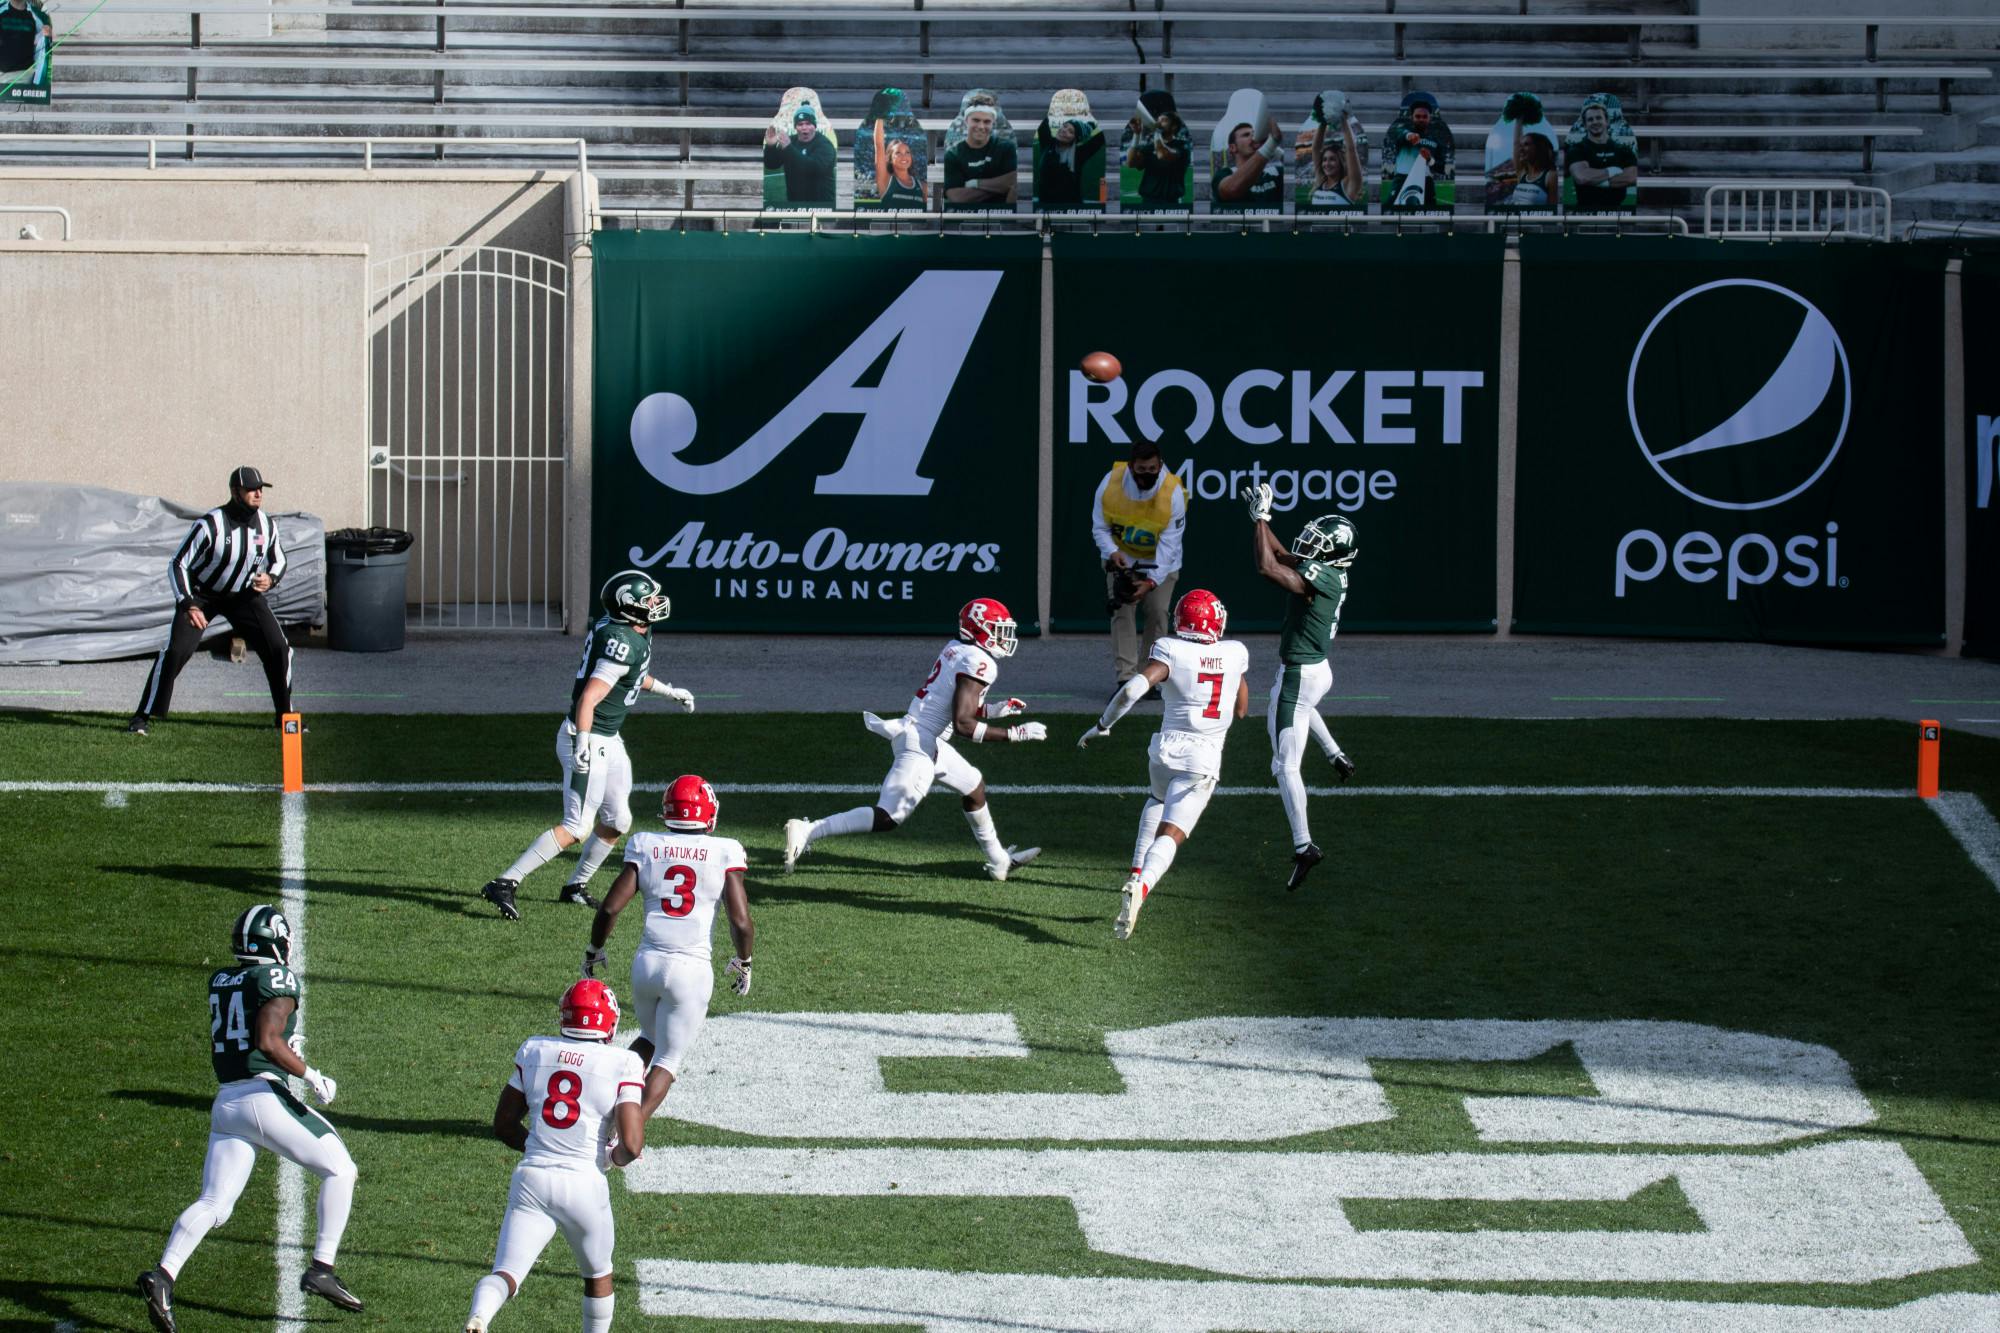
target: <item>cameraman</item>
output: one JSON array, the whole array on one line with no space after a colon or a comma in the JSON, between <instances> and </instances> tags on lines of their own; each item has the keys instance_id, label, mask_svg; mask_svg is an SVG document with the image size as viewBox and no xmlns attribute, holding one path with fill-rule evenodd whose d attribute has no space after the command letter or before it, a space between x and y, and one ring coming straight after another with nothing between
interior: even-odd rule
<instances>
[{"instance_id":1,"label":"cameraman","mask_svg":"<svg viewBox=\"0 0 2000 1333\"><path fill-rule=\"evenodd\" d=\"M1107 605L1112 635L1117 683L1124 684L1150 654L1151 646L1171 624L1174 588L1181 564L1186 512L1185 492L1179 479L1166 469L1158 444L1142 439L1133 443L1128 462L1114 464L1097 489L1093 503L1092 534L1107 571ZM1138 617L1142 605L1147 635L1146 652L1140 653Z\"/></svg>"}]
</instances>

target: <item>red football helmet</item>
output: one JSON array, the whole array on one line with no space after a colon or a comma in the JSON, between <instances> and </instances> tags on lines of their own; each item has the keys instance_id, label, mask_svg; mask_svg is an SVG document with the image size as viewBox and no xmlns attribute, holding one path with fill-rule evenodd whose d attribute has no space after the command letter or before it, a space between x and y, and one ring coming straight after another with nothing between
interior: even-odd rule
<instances>
[{"instance_id":1,"label":"red football helmet","mask_svg":"<svg viewBox=\"0 0 2000 1333\"><path fill-rule=\"evenodd\" d=\"M689 774L677 778L664 793L662 804L662 818L668 827L685 831L712 832L719 814L719 802L711 785L700 776Z\"/></svg>"},{"instance_id":2,"label":"red football helmet","mask_svg":"<svg viewBox=\"0 0 2000 1333\"><path fill-rule=\"evenodd\" d=\"M616 1032L620 1013L614 992L600 980L585 977L572 984L559 1001L560 1030L563 1035L586 1040L610 1040Z\"/></svg>"},{"instance_id":3,"label":"red football helmet","mask_svg":"<svg viewBox=\"0 0 2000 1333\"><path fill-rule=\"evenodd\" d=\"M1223 603L1214 593L1205 589L1194 589L1185 594L1178 600L1175 610L1175 633L1177 637L1212 644L1220 640L1225 633L1227 613Z\"/></svg>"},{"instance_id":4,"label":"red football helmet","mask_svg":"<svg viewBox=\"0 0 2000 1333\"><path fill-rule=\"evenodd\" d=\"M958 619L960 639L975 644L997 657L1010 657L1017 647L1016 633L1017 623L1003 603L991 598L981 598L969 602L961 609Z\"/></svg>"}]
</instances>

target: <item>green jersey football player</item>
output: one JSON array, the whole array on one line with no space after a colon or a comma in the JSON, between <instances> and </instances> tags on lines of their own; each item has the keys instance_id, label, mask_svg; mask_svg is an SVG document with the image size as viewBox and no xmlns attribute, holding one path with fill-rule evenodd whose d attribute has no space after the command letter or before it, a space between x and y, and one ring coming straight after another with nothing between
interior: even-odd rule
<instances>
[{"instance_id":1,"label":"green jersey football player","mask_svg":"<svg viewBox=\"0 0 2000 1333\"><path fill-rule=\"evenodd\" d=\"M572 686L569 711L559 727L554 748L562 770L563 818L543 833L504 871L480 890L508 921L520 919L514 896L522 879L569 847L583 840L579 861L557 900L593 908L598 904L586 886L633 823L629 803L633 774L620 732L629 709L643 691L665 696L690 712L695 708L694 695L650 674L652 625L668 619L671 604L656 579L632 568L610 576L599 593L605 614L590 626Z\"/></svg>"},{"instance_id":2,"label":"green jersey football player","mask_svg":"<svg viewBox=\"0 0 2000 1333\"><path fill-rule=\"evenodd\" d=\"M335 1257L350 1211L357 1174L353 1160L334 1127L291 1090L286 1076L300 1076L323 1106L336 1096L336 1082L302 1061L296 1035L301 986L292 965L291 930L283 915L270 904L247 909L234 923L231 942L236 964L211 974L208 985L212 1064L219 1085L213 1103L201 1194L178 1218L157 1266L140 1275L137 1284L155 1329L175 1333L172 1290L186 1263L207 1232L226 1222L248 1181L260 1148L282 1156L322 1178L317 1202L318 1228L311 1263L299 1279L300 1290L321 1296L344 1311L359 1312L364 1307L334 1272Z\"/></svg>"},{"instance_id":3,"label":"green jersey football player","mask_svg":"<svg viewBox=\"0 0 2000 1333\"><path fill-rule=\"evenodd\" d=\"M1306 736L1312 734L1344 783L1356 768L1332 737L1316 705L1331 687L1332 676L1327 657L1347 592L1348 571L1356 556L1357 538L1351 519L1335 513L1311 519L1286 551L1269 528L1273 491L1268 484L1243 488L1254 525L1254 559L1258 573L1290 593L1280 632L1280 666L1270 694L1268 725L1273 754L1271 769L1277 781L1292 835L1293 865L1285 887L1295 891L1323 855L1310 836L1305 785L1299 772Z\"/></svg>"}]
</instances>

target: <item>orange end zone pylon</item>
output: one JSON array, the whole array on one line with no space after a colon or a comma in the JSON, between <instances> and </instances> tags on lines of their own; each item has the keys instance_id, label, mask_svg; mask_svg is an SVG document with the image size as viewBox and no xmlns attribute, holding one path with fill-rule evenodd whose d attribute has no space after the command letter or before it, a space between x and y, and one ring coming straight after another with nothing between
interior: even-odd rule
<instances>
[{"instance_id":1,"label":"orange end zone pylon","mask_svg":"<svg viewBox=\"0 0 2000 1333\"><path fill-rule=\"evenodd\" d=\"M301 715L295 712L282 714L281 724L282 779L283 792L297 793L303 791L302 735L303 731Z\"/></svg>"},{"instance_id":2,"label":"orange end zone pylon","mask_svg":"<svg viewBox=\"0 0 2000 1333\"><path fill-rule=\"evenodd\" d=\"M1939 790L1941 726L1937 720L1921 720L1918 755L1917 794L1926 799L1937 798Z\"/></svg>"}]
</instances>

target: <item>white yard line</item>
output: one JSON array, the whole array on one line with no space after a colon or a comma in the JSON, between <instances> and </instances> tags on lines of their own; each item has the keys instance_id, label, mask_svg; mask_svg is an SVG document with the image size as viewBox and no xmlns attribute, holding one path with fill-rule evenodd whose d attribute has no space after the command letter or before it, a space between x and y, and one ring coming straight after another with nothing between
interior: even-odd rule
<instances>
[{"instance_id":1,"label":"white yard line","mask_svg":"<svg viewBox=\"0 0 2000 1333\"><path fill-rule=\"evenodd\" d=\"M1959 843L1975 866L2000 890L2000 824L1977 795L1970 793L1944 792L1930 803L1945 827Z\"/></svg>"},{"instance_id":2,"label":"white yard line","mask_svg":"<svg viewBox=\"0 0 2000 1333\"><path fill-rule=\"evenodd\" d=\"M304 1333L305 1295L298 1285L307 1263L304 1236L306 1208L304 1170L297 1164L281 1156L278 1160L278 1228L276 1246L277 1333ZM292 930L291 967L302 976L307 965L305 881L306 795L292 792L281 797L281 865L282 911ZM294 1033L303 1038L306 1031L305 1003L301 987ZM293 1079L293 1091L303 1097L304 1089Z\"/></svg>"},{"instance_id":3,"label":"white yard line","mask_svg":"<svg viewBox=\"0 0 2000 1333\"><path fill-rule=\"evenodd\" d=\"M1316 797L1504 797L1611 798L1700 797L1806 799L1891 799L1915 797L1913 788L1768 786L1616 785L1527 786L1528 785L1478 785L1310 787L1307 791ZM0 781L0 793L92 793L116 791L131 794L187 794L269 792L279 790L274 784L170 782L9 781ZM340 782L307 784L306 792L320 794L389 794L546 792L556 785L549 781L509 782L467 780L432 782ZM863 795L879 791L878 783L716 783L717 793L740 795ZM1024 796L1138 796L1147 792L1144 786L1097 784L990 784L988 790L994 794ZM1218 786L1214 796L1275 796L1275 786ZM665 787L667 779L635 783L639 789Z\"/></svg>"}]
</instances>

